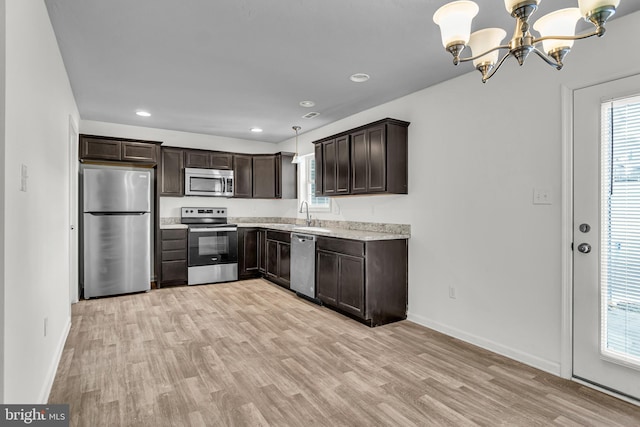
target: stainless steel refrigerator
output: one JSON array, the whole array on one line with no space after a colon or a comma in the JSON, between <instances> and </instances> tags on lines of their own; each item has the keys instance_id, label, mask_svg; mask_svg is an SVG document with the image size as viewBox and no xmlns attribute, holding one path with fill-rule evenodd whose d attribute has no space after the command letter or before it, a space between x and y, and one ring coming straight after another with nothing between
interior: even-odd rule
<instances>
[{"instance_id":1,"label":"stainless steel refrigerator","mask_svg":"<svg viewBox=\"0 0 640 427\"><path fill-rule=\"evenodd\" d=\"M125 170L104 167L100 169L84 168L83 175L83 273L84 297L86 298L146 291L150 290L151 224L151 174L149 170Z\"/></svg>"}]
</instances>

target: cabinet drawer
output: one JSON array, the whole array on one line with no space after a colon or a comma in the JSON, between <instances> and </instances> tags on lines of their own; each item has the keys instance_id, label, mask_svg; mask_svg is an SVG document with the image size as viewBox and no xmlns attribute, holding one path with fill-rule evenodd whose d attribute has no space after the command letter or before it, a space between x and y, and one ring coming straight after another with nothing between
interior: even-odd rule
<instances>
[{"instance_id":1,"label":"cabinet drawer","mask_svg":"<svg viewBox=\"0 0 640 427\"><path fill-rule=\"evenodd\" d=\"M161 236L162 240L174 240L187 239L187 230L185 229L164 229L166 230L161 230Z\"/></svg>"},{"instance_id":2,"label":"cabinet drawer","mask_svg":"<svg viewBox=\"0 0 640 427\"><path fill-rule=\"evenodd\" d=\"M317 237L317 249L339 253L359 257L363 257L365 254L365 242L336 238Z\"/></svg>"},{"instance_id":3,"label":"cabinet drawer","mask_svg":"<svg viewBox=\"0 0 640 427\"><path fill-rule=\"evenodd\" d=\"M178 239L180 240L163 240L162 243L162 251L181 250L185 251L187 246L187 240L183 239Z\"/></svg>"},{"instance_id":4,"label":"cabinet drawer","mask_svg":"<svg viewBox=\"0 0 640 427\"><path fill-rule=\"evenodd\" d=\"M187 283L187 261L170 261L168 262L161 262L161 272L162 282Z\"/></svg>"},{"instance_id":5,"label":"cabinet drawer","mask_svg":"<svg viewBox=\"0 0 640 427\"><path fill-rule=\"evenodd\" d=\"M186 260L187 256L187 254L186 250L182 249L178 250L163 250L161 254L162 258L162 262L168 261L185 260Z\"/></svg>"},{"instance_id":6,"label":"cabinet drawer","mask_svg":"<svg viewBox=\"0 0 640 427\"><path fill-rule=\"evenodd\" d=\"M278 231L267 230L267 240L273 240L283 242L290 243L291 238L290 237L290 233L286 232Z\"/></svg>"}]
</instances>

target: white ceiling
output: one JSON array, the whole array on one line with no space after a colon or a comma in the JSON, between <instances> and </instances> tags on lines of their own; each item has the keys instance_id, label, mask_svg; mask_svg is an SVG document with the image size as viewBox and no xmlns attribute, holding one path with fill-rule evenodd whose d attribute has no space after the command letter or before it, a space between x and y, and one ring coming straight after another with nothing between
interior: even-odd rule
<instances>
[{"instance_id":1,"label":"white ceiling","mask_svg":"<svg viewBox=\"0 0 640 427\"><path fill-rule=\"evenodd\" d=\"M302 133L473 70L470 64L452 65L451 56L442 48L438 27L431 21L434 11L449 0L45 0L82 119L176 130L277 143L293 137L292 125L300 125ZM476 0L481 10L471 30L499 26L512 33L514 22L505 11L503 0ZM577 0L542 1L533 20L555 9L576 6ZM614 18L640 9L640 1L623 0ZM355 73L370 73L371 79L365 83L352 83L348 77ZM313 100L317 106L307 109L298 105L302 100ZM152 117L144 118L134 115L138 109L151 111ZM320 112L314 120L301 118L310 111ZM264 128L264 133L254 134L248 130L253 126Z\"/></svg>"}]
</instances>

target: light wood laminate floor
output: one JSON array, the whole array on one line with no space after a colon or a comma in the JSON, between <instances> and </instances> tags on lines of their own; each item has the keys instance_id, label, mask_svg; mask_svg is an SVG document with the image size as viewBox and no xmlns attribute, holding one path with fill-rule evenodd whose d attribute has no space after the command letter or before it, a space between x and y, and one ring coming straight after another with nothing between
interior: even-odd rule
<instances>
[{"instance_id":1,"label":"light wood laminate floor","mask_svg":"<svg viewBox=\"0 0 640 427\"><path fill-rule=\"evenodd\" d=\"M73 306L72 325L48 402L70 404L72 426L347 426L478 425L495 426L575 425L640 426L640 408L574 383L559 378L406 321L371 329L332 311L310 303L261 279L234 283L161 289L142 294L82 301Z\"/></svg>"}]
</instances>

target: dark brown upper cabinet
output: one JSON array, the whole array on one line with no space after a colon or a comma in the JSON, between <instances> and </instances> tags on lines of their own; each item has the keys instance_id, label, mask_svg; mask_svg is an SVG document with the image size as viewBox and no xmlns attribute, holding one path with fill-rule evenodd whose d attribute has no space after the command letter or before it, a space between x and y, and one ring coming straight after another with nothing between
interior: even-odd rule
<instances>
[{"instance_id":1,"label":"dark brown upper cabinet","mask_svg":"<svg viewBox=\"0 0 640 427\"><path fill-rule=\"evenodd\" d=\"M253 178L252 155L244 155L236 154L233 161L234 167L233 166L234 176L234 197L239 198L251 198L253 195Z\"/></svg>"},{"instance_id":2,"label":"dark brown upper cabinet","mask_svg":"<svg viewBox=\"0 0 640 427\"><path fill-rule=\"evenodd\" d=\"M253 198L276 198L276 155L253 155Z\"/></svg>"},{"instance_id":3,"label":"dark brown upper cabinet","mask_svg":"<svg viewBox=\"0 0 640 427\"><path fill-rule=\"evenodd\" d=\"M369 194L384 193L407 194L408 157L407 122L388 118L314 142L316 157L316 195L331 196L354 194Z\"/></svg>"},{"instance_id":4,"label":"dark brown upper cabinet","mask_svg":"<svg viewBox=\"0 0 640 427\"><path fill-rule=\"evenodd\" d=\"M162 147L161 152L159 168L159 184L160 188L159 193L160 196L170 196L179 197L184 195L184 150L180 148L166 147Z\"/></svg>"},{"instance_id":5,"label":"dark brown upper cabinet","mask_svg":"<svg viewBox=\"0 0 640 427\"><path fill-rule=\"evenodd\" d=\"M152 165L157 164L160 142L117 138L110 137L80 134L79 139L80 146L79 155L81 161L110 161L128 163L138 163Z\"/></svg>"},{"instance_id":6,"label":"dark brown upper cabinet","mask_svg":"<svg viewBox=\"0 0 640 427\"><path fill-rule=\"evenodd\" d=\"M323 178L322 189L324 196L330 196L344 194L349 194L350 190L351 175L350 152L350 135L344 135L333 139L327 140L315 146L320 148L321 154L320 161L316 160L316 174L321 167L321 174Z\"/></svg>"},{"instance_id":7,"label":"dark brown upper cabinet","mask_svg":"<svg viewBox=\"0 0 640 427\"><path fill-rule=\"evenodd\" d=\"M253 198L267 198L292 199L297 198L297 165L291 163L293 157L293 153L278 153L274 155L253 155Z\"/></svg>"},{"instance_id":8,"label":"dark brown upper cabinet","mask_svg":"<svg viewBox=\"0 0 640 427\"><path fill-rule=\"evenodd\" d=\"M285 199L297 199L297 164L292 163L294 153L282 152L276 154L276 198Z\"/></svg>"},{"instance_id":9,"label":"dark brown upper cabinet","mask_svg":"<svg viewBox=\"0 0 640 427\"><path fill-rule=\"evenodd\" d=\"M233 153L203 150L187 149L185 151L185 167L192 168L219 169L226 169L228 170L233 169Z\"/></svg>"}]
</instances>

